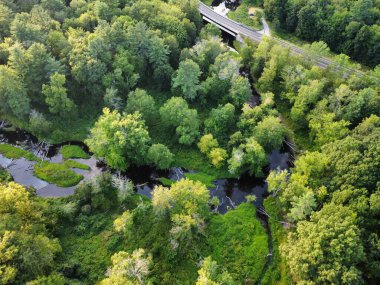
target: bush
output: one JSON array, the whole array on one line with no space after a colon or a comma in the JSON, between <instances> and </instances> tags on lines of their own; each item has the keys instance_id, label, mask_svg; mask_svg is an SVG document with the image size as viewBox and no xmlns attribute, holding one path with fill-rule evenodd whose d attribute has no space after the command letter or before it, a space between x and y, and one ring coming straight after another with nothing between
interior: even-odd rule
<instances>
[{"instance_id":1,"label":"bush","mask_svg":"<svg viewBox=\"0 0 380 285\"><path fill-rule=\"evenodd\" d=\"M60 153L62 154L64 159L74 158L78 158L87 159L91 157L79 146L75 145L66 145L61 148Z\"/></svg>"},{"instance_id":2,"label":"bush","mask_svg":"<svg viewBox=\"0 0 380 285\"><path fill-rule=\"evenodd\" d=\"M59 164L47 162L43 162L35 164L34 169L34 174L39 178L48 182L56 185L62 187L70 187L78 184L83 178L83 176L76 173L63 164Z\"/></svg>"},{"instance_id":3,"label":"bush","mask_svg":"<svg viewBox=\"0 0 380 285\"><path fill-rule=\"evenodd\" d=\"M161 144L154 144L149 148L147 156L148 157L148 161L152 163L160 169L165 169L169 168L174 160L174 156L166 146Z\"/></svg>"}]
</instances>

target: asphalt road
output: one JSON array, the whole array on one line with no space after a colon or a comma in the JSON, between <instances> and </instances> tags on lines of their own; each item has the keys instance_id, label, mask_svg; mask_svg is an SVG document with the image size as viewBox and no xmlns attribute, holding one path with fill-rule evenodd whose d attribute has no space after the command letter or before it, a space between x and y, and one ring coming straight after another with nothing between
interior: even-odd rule
<instances>
[{"instance_id":1,"label":"asphalt road","mask_svg":"<svg viewBox=\"0 0 380 285\"><path fill-rule=\"evenodd\" d=\"M255 41L260 42L263 36L263 35L256 31L255 31L248 27L232 20L217 13L211 8L204 4L205 3L200 2L199 9L200 13L206 18L228 30L235 34L250 38ZM297 46L281 40L277 38L271 37L284 47L288 47L292 53L301 55L305 55L305 51L301 48ZM315 57L314 60L316 65L324 69L333 64L332 60L322 57ZM343 67L349 73L355 72L356 73L363 74L361 71L347 67Z\"/></svg>"}]
</instances>

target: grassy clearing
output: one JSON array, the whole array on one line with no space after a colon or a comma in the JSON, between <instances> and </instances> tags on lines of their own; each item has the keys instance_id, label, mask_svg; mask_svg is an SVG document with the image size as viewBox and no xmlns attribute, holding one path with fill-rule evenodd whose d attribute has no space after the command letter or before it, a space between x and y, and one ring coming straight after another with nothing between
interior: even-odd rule
<instances>
[{"instance_id":1,"label":"grassy clearing","mask_svg":"<svg viewBox=\"0 0 380 285\"><path fill-rule=\"evenodd\" d=\"M286 238L286 231L280 222L282 219L282 217L280 209L282 208L277 198L270 197L264 200L264 205L266 210L270 216L269 220L269 224L271 229L273 241L273 261L263 278L262 283L264 285L276 284L283 285L292 284L291 279L288 273L287 265L285 261L281 256L279 250L279 246Z\"/></svg>"},{"instance_id":2,"label":"grassy clearing","mask_svg":"<svg viewBox=\"0 0 380 285\"><path fill-rule=\"evenodd\" d=\"M252 7L252 5L249 0L242 0L242 2L239 6L235 11L231 11L228 13L228 17L235 21L245 25L255 30L262 30L263 28L263 24L262 26L261 19L262 9L254 7ZM254 15L256 16L250 16L249 13L253 10L254 10ZM257 17L256 15L257 12Z\"/></svg>"},{"instance_id":3,"label":"grassy clearing","mask_svg":"<svg viewBox=\"0 0 380 285\"><path fill-rule=\"evenodd\" d=\"M11 145L7 144L0 144L0 154L1 154L10 159L18 159L23 157L24 158L30 161L40 161L40 159L35 155L33 153Z\"/></svg>"},{"instance_id":4,"label":"grassy clearing","mask_svg":"<svg viewBox=\"0 0 380 285\"><path fill-rule=\"evenodd\" d=\"M76 168L86 170L90 170L91 168L87 165L83 164L73 160L65 160L63 164L68 168Z\"/></svg>"},{"instance_id":5,"label":"grassy clearing","mask_svg":"<svg viewBox=\"0 0 380 285\"><path fill-rule=\"evenodd\" d=\"M163 186L169 187L174 183L176 182L172 180L164 177L161 177L157 179Z\"/></svg>"},{"instance_id":6,"label":"grassy clearing","mask_svg":"<svg viewBox=\"0 0 380 285\"><path fill-rule=\"evenodd\" d=\"M83 178L83 176L76 173L72 170L68 168L65 164L61 164L46 162L36 163L34 167L34 172L35 176L50 183L54 184L61 187L70 187L78 184Z\"/></svg>"},{"instance_id":7,"label":"grassy clearing","mask_svg":"<svg viewBox=\"0 0 380 285\"><path fill-rule=\"evenodd\" d=\"M255 284L257 281L262 270L266 264L268 251L268 237L263 227L260 222L256 217L256 211L253 205L244 202L235 209L228 212L224 215L213 215L209 223L208 229L207 242L209 252L205 253L204 256L211 255L217 261L219 265L224 266L229 272L238 284Z\"/></svg>"},{"instance_id":8,"label":"grassy clearing","mask_svg":"<svg viewBox=\"0 0 380 285\"><path fill-rule=\"evenodd\" d=\"M196 146L191 147L184 147L175 151L175 160L174 165L190 170L198 171L213 177L213 180L217 179L228 178L234 177L224 168L218 169L210 163L205 155L200 152Z\"/></svg>"},{"instance_id":9,"label":"grassy clearing","mask_svg":"<svg viewBox=\"0 0 380 285\"><path fill-rule=\"evenodd\" d=\"M199 181L209 188L215 188L215 184L212 182L217 179L213 176L209 175L205 173L186 173L185 176L187 178L194 181Z\"/></svg>"},{"instance_id":10,"label":"grassy clearing","mask_svg":"<svg viewBox=\"0 0 380 285\"><path fill-rule=\"evenodd\" d=\"M77 158L87 159L91 157L79 146L75 145L65 145L60 149L60 153L62 154L64 159Z\"/></svg>"}]
</instances>

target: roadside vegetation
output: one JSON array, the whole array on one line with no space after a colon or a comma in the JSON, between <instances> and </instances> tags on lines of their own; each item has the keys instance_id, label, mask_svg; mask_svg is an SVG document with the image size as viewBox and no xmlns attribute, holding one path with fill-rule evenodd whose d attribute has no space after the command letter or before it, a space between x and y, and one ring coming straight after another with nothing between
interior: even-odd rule
<instances>
[{"instance_id":1,"label":"roadside vegetation","mask_svg":"<svg viewBox=\"0 0 380 285\"><path fill-rule=\"evenodd\" d=\"M231 11L228 13L228 17L235 21L245 25L253 29L258 31L263 29L263 25L260 18L264 17L264 13L262 8L258 7L257 7L261 1L259 0L241 0L241 2L235 11Z\"/></svg>"}]
</instances>

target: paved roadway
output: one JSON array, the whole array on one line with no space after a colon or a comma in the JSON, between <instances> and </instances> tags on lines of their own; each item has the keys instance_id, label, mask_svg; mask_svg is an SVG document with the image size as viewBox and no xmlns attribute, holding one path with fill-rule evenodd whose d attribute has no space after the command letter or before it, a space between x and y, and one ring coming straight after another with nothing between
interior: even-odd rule
<instances>
[{"instance_id":1,"label":"paved roadway","mask_svg":"<svg viewBox=\"0 0 380 285\"><path fill-rule=\"evenodd\" d=\"M235 35L239 35L247 37L255 41L260 42L263 36L263 35L242 24L241 24L221 15L215 12L213 9L201 2L200 1L199 11L206 21L212 22L217 24L218 26L228 30ZM288 47L292 53L301 55L305 55L305 51L297 46L286 42L276 38L272 37L274 39L280 44L285 47ZM322 57L316 57L315 60L315 64L320 67L325 69L334 62L326 58ZM349 73L356 72L354 73L363 74L361 71L347 67L343 67Z\"/></svg>"}]
</instances>

